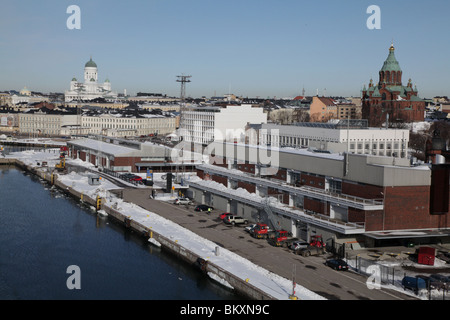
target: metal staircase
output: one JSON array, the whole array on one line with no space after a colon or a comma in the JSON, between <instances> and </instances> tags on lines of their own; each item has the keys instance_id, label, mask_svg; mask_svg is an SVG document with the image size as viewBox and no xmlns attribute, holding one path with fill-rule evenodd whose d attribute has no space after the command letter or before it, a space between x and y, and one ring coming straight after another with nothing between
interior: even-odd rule
<instances>
[{"instance_id":1,"label":"metal staircase","mask_svg":"<svg viewBox=\"0 0 450 320\"><path fill-rule=\"evenodd\" d=\"M270 201L269 197L266 197L262 202L263 208L266 215L267 221L270 226L273 230L275 230L279 229L279 225L277 221L275 221L275 217L276 215L272 210L270 205Z\"/></svg>"}]
</instances>

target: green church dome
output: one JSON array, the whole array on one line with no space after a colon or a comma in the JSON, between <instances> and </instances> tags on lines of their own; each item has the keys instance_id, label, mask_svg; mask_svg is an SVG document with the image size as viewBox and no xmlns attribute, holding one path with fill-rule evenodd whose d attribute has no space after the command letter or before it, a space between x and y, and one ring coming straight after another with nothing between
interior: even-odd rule
<instances>
[{"instance_id":1,"label":"green church dome","mask_svg":"<svg viewBox=\"0 0 450 320\"><path fill-rule=\"evenodd\" d=\"M97 68L97 65L96 64L92 59L91 57L90 59L85 65L85 67L90 67Z\"/></svg>"},{"instance_id":2,"label":"green church dome","mask_svg":"<svg viewBox=\"0 0 450 320\"><path fill-rule=\"evenodd\" d=\"M382 69L379 71L402 71L398 62L396 58L394 53L395 49L393 45L393 43L389 49L389 54L383 65Z\"/></svg>"}]
</instances>

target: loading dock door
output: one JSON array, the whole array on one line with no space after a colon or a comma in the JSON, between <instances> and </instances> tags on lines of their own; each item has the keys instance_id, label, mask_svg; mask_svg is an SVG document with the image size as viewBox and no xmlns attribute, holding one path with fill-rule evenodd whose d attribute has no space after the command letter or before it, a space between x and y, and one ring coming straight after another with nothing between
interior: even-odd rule
<instances>
[{"instance_id":1,"label":"loading dock door","mask_svg":"<svg viewBox=\"0 0 450 320\"><path fill-rule=\"evenodd\" d=\"M348 222L348 208L335 205L331 205L330 208L330 217L336 219L341 220L345 222Z\"/></svg>"},{"instance_id":2,"label":"loading dock door","mask_svg":"<svg viewBox=\"0 0 450 320\"><path fill-rule=\"evenodd\" d=\"M238 202L235 200L230 200L230 213L234 214L238 214L237 213L238 207L237 209Z\"/></svg>"},{"instance_id":3,"label":"loading dock door","mask_svg":"<svg viewBox=\"0 0 450 320\"><path fill-rule=\"evenodd\" d=\"M296 237L302 240L307 241L308 239L308 227L306 223L299 221L297 223L297 228Z\"/></svg>"}]
</instances>

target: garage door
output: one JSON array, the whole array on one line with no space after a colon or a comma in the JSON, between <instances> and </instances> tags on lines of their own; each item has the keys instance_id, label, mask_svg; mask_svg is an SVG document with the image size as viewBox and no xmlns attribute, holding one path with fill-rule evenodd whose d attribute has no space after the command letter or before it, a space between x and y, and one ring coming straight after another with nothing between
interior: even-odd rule
<instances>
[{"instance_id":1,"label":"garage door","mask_svg":"<svg viewBox=\"0 0 450 320\"><path fill-rule=\"evenodd\" d=\"M348 220L348 208L334 205L331 205L330 208L330 217L336 219L341 220L347 222Z\"/></svg>"}]
</instances>

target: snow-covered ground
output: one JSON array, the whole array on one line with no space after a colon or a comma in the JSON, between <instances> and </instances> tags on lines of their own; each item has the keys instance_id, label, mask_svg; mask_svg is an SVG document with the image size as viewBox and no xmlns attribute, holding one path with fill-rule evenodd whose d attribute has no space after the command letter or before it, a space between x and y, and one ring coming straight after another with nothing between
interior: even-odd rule
<instances>
[{"instance_id":1,"label":"snow-covered ground","mask_svg":"<svg viewBox=\"0 0 450 320\"><path fill-rule=\"evenodd\" d=\"M25 144L33 144L37 146L54 145L66 146L66 142L53 140L49 138L27 138L21 139L9 138L5 135L3 134L1 135L0 136L0 144L5 144L12 141L15 142L19 142Z\"/></svg>"},{"instance_id":2,"label":"snow-covered ground","mask_svg":"<svg viewBox=\"0 0 450 320\"><path fill-rule=\"evenodd\" d=\"M420 133L426 131L428 131L432 123L430 122L422 121L424 122L415 122L408 124L408 127L412 132L416 133Z\"/></svg>"},{"instance_id":3,"label":"snow-covered ground","mask_svg":"<svg viewBox=\"0 0 450 320\"><path fill-rule=\"evenodd\" d=\"M442 300L443 296L447 301L449 298L449 292L443 292L443 290L434 289L434 288L429 291L425 289L419 291L417 296L411 289L404 289L401 283L404 276L414 277L420 275L428 276L423 271L429 270L429 274L434 273L436 269L445 268L448 266L445 261L435 258L435 262L433 266L422 265L407 259L389 257L385 254L385 261L383 258L375 263L380 266L380 270L384 267L388 267L389 271L385 270L382 272L390 272L395 269L393 277L393 283L387 284L379 284L380 288L388 289L398 291L411 296L424 300ZM368 276L373 275L372 281L375 281L376 271L375 264L373 264L371 270L366 270L366 267L358 266L362 272L367 274ZM346 261L351 268L356 269L357 259L350 259ZM406 271L404 268L408 266L419 268L422 272ZM392 275L389 275L389 279L392 280Z\"/></svg>"},{"instance_id":4,"label":"snow-covered ground","mask_svg":"<svg viewBox=\"0 0 450 320\"><path fill-rule=\"evenodd\" d=\"M115 185L103 179L100 185L88 185L87 173L80 173L72 172L59 177L60 181L74 189L93 198L98 195L106 199L106 206L113 207L123 212L133 220L174 241L208 261L234 274L243 280L264 291L279 300L288 300L293 288L292 280L287 279L273 273L228 250L221 247L218 250L216 244L152 212L146 210L132 203L125 202L121 199L114 196L109 190L118 188ZM47 160L48 166L52 166L58 162L59 153L27 151L9 154L7 158L15 158L29 165L38 167L37 163ZM327 300L321 296L303 287L296 285L295 290L295 296L300 300ZM230 286L223 279L210 275L215 280L226 286Z\"/></svg>"}]
</instances>

